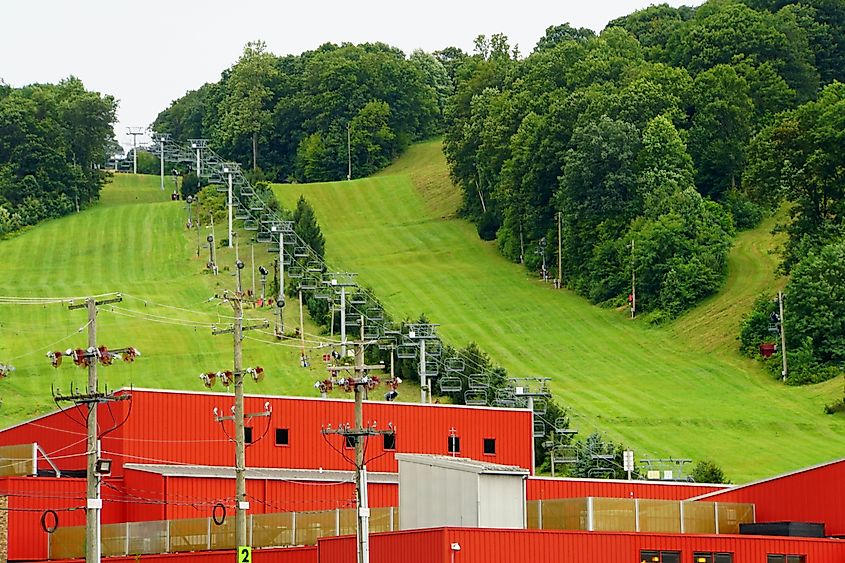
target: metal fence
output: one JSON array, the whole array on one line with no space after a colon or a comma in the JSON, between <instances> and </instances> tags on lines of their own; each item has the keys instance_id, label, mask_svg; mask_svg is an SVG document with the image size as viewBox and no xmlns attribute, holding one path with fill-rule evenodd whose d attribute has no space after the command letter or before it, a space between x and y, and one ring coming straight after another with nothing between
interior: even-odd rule
<instances>
[{"instance_id":1,"label":"metal fence","mask_svg":"<svg viewBox=\"0 0 845 563\"><path fill-rule=\"evenodd\" d=\"M139 555L235 548L235 518L229 518L221 525L215 524L212 518L200 518L163 521L133 522L103 525L101 534L102 556ZM320 537L352 534L356 532L356 509L337 509L327 511L274 513L247 516L247 532L250 545L257 548L316 544ZM85 526L59 528L49 536L49 559L79 558L85 556ZM394 531L399 529L399 511L397 507L370 508L370 532Z\"/></svg>"},{"instance_id":2,"label":"metal fence","mask_svg":"<svg viewBox=\"0 0 845 563\"><path fill-rule=\"evenodd\" d=\"M739 534L739 523L755 522L754 504L640 499L628 499L588 497L579 498L527 501L527 527L531 529L646 532L701 534Z\"/></svg>"},{"instance_id":3,"label":"metal fence","mask_svg":"<svg viewBox=\"0 0 845 563\"><path fill-rule=\"evenodd\" d=\"M18 445L0 446L0 476L26 476L35 475L37 471L37 444L31 443Z\"/></svg>"}]
</instances>

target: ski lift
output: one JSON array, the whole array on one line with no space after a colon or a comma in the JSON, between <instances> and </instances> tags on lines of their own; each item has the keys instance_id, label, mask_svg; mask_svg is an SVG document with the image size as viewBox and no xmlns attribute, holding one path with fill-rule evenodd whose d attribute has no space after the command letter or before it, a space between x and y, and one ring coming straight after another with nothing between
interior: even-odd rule
<instances>
[{"instance_id":1,"label":"ski lift","mask_svg":"<svg viewBox=\"0 0 845 563\"><path fill-rule=\"evenodd\" d=\"M506 388L501 388L496 391L496 397L494 403L496 406L503 407L515 407L517 403L513 388L508 387L504 387Z\"/></svg>"},{"instance_id":2,"label":"ski lift","mask_svg":"<svg viewBox=\"0 0 845 563\"><path fill-rule=\"evenodd\" d=\"M332 297L332 293L324 286L322 286L315 292L313 296L315 299L326 300L330 299Z\"/></svg>"},{"instance_id":3,"label":"ski lift","mask_svg":"<svg viewBox=\"0 0 845 563\"><path fill-rule=\"evenodd\" d=\"M380 326L376 324L366 323L364 329L364 339L370 340L374 340L380 338Z\"/></svg>"},{"instance_id":4,"label":"ski lift","mask_svg":"<svg viewBox=\"0 0 845 563\"><path fill-rule=\"evenodd\" d=\"M259 226L257 220L255 219L249 218L251 219L246 219L244 222L244 228L245 230L254 231L258 230Z\"/></svg>"},{"instance_id":5,"label":"ski lift","mask_svg":"<svg viewBox=\"0 0 845 563\"><path fill-rule=\"evenodd\" d=\"M287 272L288 277L293 278L302 278L304 274L302 267L297 265L294 265L289 268Z\"/></svg>"},{"instance_id":6,"label":"ski lift","mask_svg":"<svg viewBox=\"0 0 845 563\"><path fill-rule=\"evenodd\" d=\"M541 438L545 436L546 428L544 420L534 420L533 425L533 438Z\"/></svg>"},{"instance_id":7,"label":"ski lift","mask_svg":"<svg viewBox=\"0 0 845 563\"><path fill-rule=\"evenodd\" d=\"M578 454L576 446L562 445L555 447L552 451L552 457L555 463L566 463L573 464L578 462Z\"/></svg>"},{"instance_id":8,"label":"ski lift","mask_svg":"<svg viewBox=\"0 0 845 563\"><path fill-rule=\"evenodd\" d=\"M272 237L271 233L263 231L258 233L256 238L257 242L262 243L267 243L272 242Z\"/></svg>"},{"instance_id":9,"label":"ski lift","mask_svg":"<svg viewBox=\"0 0 845 563\"><path fill-rule=\"evenodd\" d=\"M482 389L470 389L465 392L464 397L464 401L466 405L475 406L487 406L487 394L486 390Z\"/></svg>"},{"instance_id":10,"label":"ski lift","mask_svg":"<svg viewBox=\"0 0 845 563\"><path fill-rule=\"evenodd\" d=\"M564 433L568 431L568 422L566 417L558 417L555 421L554 426L555 432Z\"/></svg>"},{"instance_id":11,"label":"ski lift","mask_svg":"<svg viewBox=\"0 0 845 563\"><path fill-rule=\"evenodd\" d=\"M468 384L470 389L487 389L489 386L489 377L485 374L473 374L469 376L469 382Z\"/></svg>"},{"instance_id":12,"label":"ski lift","mask_svg":"<svg viewBox=\"0 0 845 563\"><path fill-rule=\"evenodd\" d=\"M437 358L441 356L442 352L442 342L439 340L431 340L426 343L426 355Z\"/></svg>"},{"instance_id":13,"label":"ski lift","mask_svg":"<svg viewBox=\"0 0 845 563\"><path fill-rule=\"evenodd\" d=\"M241 207L238 207L235 213L235 219L240 220L244 220L250 218L250 216L249 212L245 209Z\"/></svg>"},{"instance_id":14,"label":"ski lift","mask_svg":"<svg viewBox=\"0 0 845 563\"><path fill-rule=\"evenodd\" d=\"M391 322L385 324L384 328L384 332L385 336L401 336L401 327L399 323Z\"/></svg>"},{"instance_id":15,"label":"ski lift","mask_svg":"<svg viewBox=\"0 0 845 563\"><path fill-rule=\"evenodd\" d=\"M383 321L383 310L378 307L372 307L367 310L367 318L371 321Z\"/></svg>"},{"instance_id":16,"label":"ski lift","mask_svg":"<svg viewBox=\"0 0 845 563\"><path fill-rule=\"evenodd\" d=\"M414 359L416 356L416 346L409 344L399 344L396 349L396 356L401 359Z\"/></svg>"},{"instance_id":17,"label":"ski lift","mask_svg":"<svg viewBox=\"0 0 845 563\"><path fill-rule=\"evenodd\" d=\"M614 475L613 469L604 467L598 467L596 468L591 468L587 473L588 478L599 479L611 479Z\"/></svg>"},{"instance_id":18,"label":"ski lift","mask_svg":"<svg viewBox=\"0 0 845 563\"><path fill-rule=\"evenodd\" d=\"M446 372L462 372L465 368L465 363L463 358L448 358L446 361Z\"/></svg>"},{"instance_id":19,"label":"ski lift","mask_svg":"<svg viewBox=\"0 0 845 563\"><path fill-rule=\"evenodd\" d=\"M312 291L317 289L318 285L317 281L313 278L309 277L303 277L300 283L300 289L304 291Z\"/></svg>"},{"instance_id":20,"label":"ski lift","mask_svg":"<svg viewBox=\"0 0 845 563\"><path fill-rule=\"evenodd\" d=\"M362 305L366 304L367 300L365 293L359 291L352 294L350 298L350 303L353 305Z\"/></svg>"},{"instance_id":21,"label":"ski lift","mask_svg":"<svg viewBox=\"0 0 845 563\"><path fill-rule=\"evenodd\" d=\"M459 377L444 375L438 383L439 387L441 393L447 393L460 392L462 389L462 382Z\"/></svg>"},{"instance_id":22,"label":"ski lift","mask_svg":"<svg viewBox=\"0 0 845 563\"><path fill-rule=\"evenodd\" d=\"M547 411L547 400L543 398L535 398L533 402L533 412L538 415L544 415Z\"/></svg>"},{"instance_id":23,"label":"ski lift","mask_svg":"<svg viewBox=\"0 0 845 563\"><path fill-rule=\"evenodd\" d=\"M308 250L306 246L296 246L294 249L294 256L299 258L300 257L307 257L308 255Z\"/></svg>"},{"instance_id":24,"label":"ski lift","mask_svg":"<svg viewBox=\"0 0 845 563\"><path fill-rule=\"evenodd\" d=\"M322 273L323 269L323 265L316 261L312 261L308 263L307 267L307 271L314 273Z\"/></svg>"},{"instance_id":25,"label":"ski lift","mask_svg":"<svg viewBox=\"0 0 845 563\"><path fill-rule=\"evenodd\" d=\"M345 318L345 326L350 328L359 327L360 325L360 315L348 313Z\"/></svg>"}]
</instances>

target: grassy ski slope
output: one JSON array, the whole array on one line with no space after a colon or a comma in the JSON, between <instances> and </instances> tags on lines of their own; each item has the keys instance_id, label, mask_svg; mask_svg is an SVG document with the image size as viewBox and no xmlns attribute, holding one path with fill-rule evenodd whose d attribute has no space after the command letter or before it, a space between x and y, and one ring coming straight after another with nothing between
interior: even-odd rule
<instances>
[{"instance_id":1,"label":"grassy ski slope","mask_svg":"<svg viewBox=\"0 0 845 563\"><path fill-rule=\"evenodd\" d=\"M454 216L460 198L448 177L438 141L412 147L396 164L379 176L348 182L277 186L275 191L285 205L292 205L301 193L314 205L327 240L328 259L337 266L359 273L362 284L372 286L391 313L412 317L424 313L441 325L441 335L454 345L475 341L514 376L551 376L555 397L575 411L575 425L583 434L598 429L634 448L638 457L712 458L722 465L731 479L740 482L839 457L845 449L845 418L825 416L821 407L841 393L841 380L804 388L785 388L735 351L736 328L742 313L770 281L774 260L768 253L770 224L740 236L730 258L731 273L723 291L669 327L655 329L630 320L624 313L597 308L569 291L557 291L533 278L522 267L503 260L493 244L478 240L473 226Z\"/></svg>"}]
</instances>

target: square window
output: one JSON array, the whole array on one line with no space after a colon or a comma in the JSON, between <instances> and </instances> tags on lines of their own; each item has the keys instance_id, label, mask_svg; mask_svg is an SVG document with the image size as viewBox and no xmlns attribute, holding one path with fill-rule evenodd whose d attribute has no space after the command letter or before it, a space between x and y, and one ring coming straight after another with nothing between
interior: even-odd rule
<instances>
[{"instance_id":1,"label":"square window","mask_svg":"<svg viewBox=\"0 0 845 563\"><path fill-rule=\"evenodd\" d=\"M805 563L806 559L807 558L803 555L788 555L786 559L787 563Z\"/></svg>"},{"instance_id":2,"label":"square window","mask_svg":"<svg viewBox=\"0 0 845 563\"><path fill-rule=\"evenodd\" d=\"M661 551L661 563L680 563L680 552L668 551Z\"/></svg>"},{"instance_id":3,"label":"square window","mask_svg":"<svg viewBox=\"0 0 845 563\"><path fill-rule=\"evenodd\" d=\"M383 450L396 450L396 438L395 434L383 434Z\"/></svg>"},{"instance_id":4,"label":"square window","mask_svg":"<svg viewBox=\"0 0 845 563\"><path fill-rule=\"evenodd\" d=\"M659 552L655 551L641 551L641 555L640 558L642 563L660 563L660 557Z\"/></svg>"},{"instance_id":5,"label":"square window","mask_svg":"<svg viewBox=\"0 0 845 563\"><path fill-rule=\"evenodd\" d=\"M695 552L693 555L693 563L714 563L713 558L713 554L709 552Z\"/></svg>"},{"instance_id":6,"label":"square window","mask_svg":"<svg viewBox=\"0 0 845 563\"><path fill-rule=\"evenodd\" d=\"M448 441L448 453L460 453L460 437L456 436L449 436Z\"/></svg>"},{"instance_id":7,"label":"square window","mask_svg":"<svg viewBox=\"0 0 845 563\"><path fill-rule=\"evenodd\" d=\"M496 455L496 442L495 438L484 438L483 443L483 453L486 455Z\"/></svg>"},{"instance_id":8,"label":"square window","mask_svg":"<svg viewBox=\"0 0 845 563\"><path fill-rule=\"evenodd\" d=\"M247 444L252 444L253 442L253 431L252 427L245 427L244 430L244 443Z\"/></svg>"},{"instance_id":9,"label":"square window","mask_svg":"<svg viewBox=\"0 0 845 563\"><path fill-rule=\"evenodd\" d=\"M780 554L769 554L767 557L767 563L786 563L786 559L784 555Z\"/></svg>"},{"instance_id":10,"label":"square window","mask_svg":"<svg viewBox=\"0 0 845 563\"><path fill-rule=\"evenodd\" d=\"M733 563L733 553L715 553L714 563Z\"/></svg>"},{"instance_id":11,"label":"square window","mask_svg":"<svg viewBox=\"0 0 845 563\"><path fill-rule=\"evenodd\" d=\"M276 428L275 433L275 446L289 446L289 429L285 428Z\"/></svg>"},{"instance_id":12,"label":"square window","mask_svg":"<svg viewBox=\"0 0 845 563\"><path fill-rule=\"evenodd\" d=\"M356 445L357 439L356 440L357 437L353 435L346 435L345 438L345 448L350 449L354 449Z\"/></svg>"}]
</instances>

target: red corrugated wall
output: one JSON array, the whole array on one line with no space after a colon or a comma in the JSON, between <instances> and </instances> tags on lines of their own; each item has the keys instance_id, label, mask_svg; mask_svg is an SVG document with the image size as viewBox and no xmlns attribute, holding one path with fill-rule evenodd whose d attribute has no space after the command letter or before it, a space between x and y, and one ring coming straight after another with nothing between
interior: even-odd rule
<instances>
[{"instance_id":1,"label":"red corrugated wall","mask_svg":"<svg viewBox=\"0 0 845 563\"><path fill-rule=\"evenodd\" d=\"M103 431L113 426L112 418L120 422L130 412L126 424L102 440L104 456L116 459L114 475L121 475L123 462L140 463L167 463L232 466L235 453L226 433L232 435L231 421L222 426L214 421L213 408L228 414L234 400L233 395L135 390L132 400L113 404L111 413L104 409L99 418ZM364 419L385 429L390 421L396 428L397 452L447 454L448 434L453 427L461 440L462 456L530 469L532 461L532 417L529 411L443 405L424 405L367 401L364 406ZM246 449L247 466L349 470L352 466L331 447L343 450L343 440L340 436L322 437L322 426L353 422L353 404L350 400L246 396L246 412L262 412L266 401L273 407L272 418L257 417L250 424L255 438L263 438ZM45 445L48 452L76 457L58 459L62 469L84 469L84 427L59 412L0 432L0 445L37 442ZM391 451L384 455L380 438L372 438L368 446L369 471L394 472L399 469ZM289 428L289 446L275 446L275 428ZM483 438L496 438L496 456L483 455Z\"/></svg>"},{"instance_id":2,"label":"red corrugated wall","mask_svg":"<svg viewBox=\"0 0 845 563\"><path fill-rule=\"evenodd\" d=\"M205 465L233 465L234 451L223 429L232 434L229 421L224 428L213 420L213 408L228 413L234 401L231 395L198 393L194 394L144 391L134 391L132 416L120 432L122 444L108 438L105 442L117 453L124 452L127 462L144 463L166 462ZM531 414L525 411L434 405L369 402L364 404L364 420L377 423L379 428L386 428L391 421L396 429L397 452L447 454L449 430L453 427L461 438L461 455L503 464L531 468ZM320 432L322 426L353 422L353 404L351 400L329 400L298 398L272 398L248 396L245 401L245 412L263 412L265 401L271 404L273 415L269 418L256 418L248 425L253 427L253 435L257 440L269 428L265 437L246 449L246 460L249 467L351 469L351 465L325 441L330 439L335 447L343 450L343 439L335 435L324 439ZM394 472L399 469L392 454L384 455L381 440L374 438L368 444L369 471ZM275 446L275 428L289 428L289 446ZM497 437L497 456L483 455L484 437Z\"/></svg>"},{"instance_id":3,"label":"red corrugated wall","mask_svg":"<svg viewBox=\"0 0 845 563\"><path fill-rule=\"evenodd\" d=\"M62 478L5 477L0 479L0 495L9 496L9 560L47 558L47 533L43 531L40 521L43 513L48 510L56 510L60 526L79 526L85 524L85 496L86 484L84 479ZM110 501L113 491L103 486L104 509L102 514L103 524L125 521L125 504ZM119 484L121 480L108 480Z\"/></svg>"},{"instance_id":4,"label":"red corrugated wall","mask_svg":"<svg viewBox=\"0 0 845 563\"><path fill-rule=\"evenodd\" d=\"M705 500L709 501L754 503L756 508L756 518L758 522L775 521L792 521L825 522L827 535L845 535L845 459L822 466L809 469L757 483L739 487L720 493L708 496Z\"/></svg>"},{"instance_id":5,"label":"red corrugated wall","mask_svg":"<svg viewBox=\"0 0 845 563\"><path fill-rule=\"evenodd\" d=\"M135 562L150 563L232 563L236 560L233 551L200 552L132 557L109 557L107 561L117 563ZM319 563L316 546L264 549L257 549L253 551L253 563ZM82 563L81 559L74 560L55 560L55 563Z\"/></svg>"},{"instance_id":6,"label":"red corrugated wall","mask_svg":"<svg viewBox=\"0 0 845 563\"><path fill-rule=\"evenodd\" d=\"M234 506L235 479L213 479L189 477L163 477L141 471L127 470L125 496L128 508L127 517L130 521L210 517L214 503L221 502L229 508ZM332 483L247 479L247 492L251 504L250 514L279 512L329 510L354 506L354 485L350 483ZM393 484L370 483L369 488L370 507L398 506L398 486ZM167 505L151 504L162 500L166 493Z\"/></svg>"},{"instance_id":7,"label":"red corrugated wall","mask_svg":"<svg viewBox=\"0 0 845 563\"><path fill-rule=\"evenodd\" d=\"M705 485L682 483L669 483L634 481L571 479L557 479L538 477L532 477L528 479L526 492L527 500L541 500L563 498L598 497L627 498L640 498L664 500L683 500L704 494L725 489L730 486Z\"/></svg>"},{"instance_id":8,"label":"red corrugated wall","mask_svg":"<svg viewBox=\"0 0 845 563\"><path fill-rule=\"evenodd\" d=\"M371 563L512 563L516 562L549 563L571 562L586 563L636 563L641 561L640 550L664 550L681 551L681 562L692 561L694 551L733 552L735 563L765 563L767 554L792 554L807 555L807 563L843 563L845 559L845 540L819 540L800 538L770 538L758 537L614 533L598 532L569 532L449 528L443 529L377 534L371 536ZM318 546L320 563L356 563L355 538L350 535L339 538L320 539ZM461 548L451 560L451 543L458 543Z\"/></svg>"}]
</instances>

